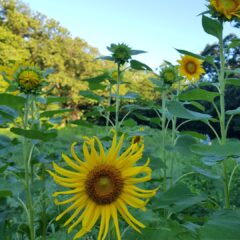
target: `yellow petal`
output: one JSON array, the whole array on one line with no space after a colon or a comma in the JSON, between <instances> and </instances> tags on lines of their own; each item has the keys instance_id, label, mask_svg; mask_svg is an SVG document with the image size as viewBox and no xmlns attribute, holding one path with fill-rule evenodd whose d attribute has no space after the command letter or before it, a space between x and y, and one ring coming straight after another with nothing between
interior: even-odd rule
<instances>
[{"instance_id":1,"label":"yellow petal","mask_svg":"<svg viewBox=\"0 0 240 240\"><path fill-rule=\"evenodd\" d=\"M118 240L121 240L121 236L119 226L117 212L117 210L114 204L112 204L110 205L111 211L111 212L113 219L116 231L117 237Z\"/></svg>"}]
</instances>

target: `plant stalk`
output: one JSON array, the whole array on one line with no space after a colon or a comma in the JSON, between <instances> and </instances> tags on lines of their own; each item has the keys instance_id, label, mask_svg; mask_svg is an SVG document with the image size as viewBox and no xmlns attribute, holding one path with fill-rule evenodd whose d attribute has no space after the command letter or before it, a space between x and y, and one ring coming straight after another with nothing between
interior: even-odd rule
<instances>
[{"instance_id":1,"label":"plant stalk","mask_svg":"<svg viewBox=\"0 0 240 240\"><path fill-rule=\"evenodd\" d=\"M165 149L166 127L166 93L164 89L162 92L162 160L164 163L164 170L163 175L164 173L163 180L163 191L165 192L167 189L167 165L165 153L166 153Z\"/></svg>"},{"instance_id":2,"label":"plant stalk","mask_svg":"<svg viewBox=\"0 0 240 240\"><path fill-rule=\"evenodd\" d=\"M120 69L120 65L118 62L117 67L117 74L118 72L117 81L116 97L116 103L115 118L115 130L117 131L119 127L119 114L120 98L120 73L121 75Z\"/></svg>"},{"instance_id":3,"label":"plant stalk","mask_svg":"<svg viewBox=\"0 0 240 240\"><path fill-rule=\"evenodd\" d=\"M220 71L219 75L220 91L220 123L221 139L221 143L222 145L226 144L226 132L225 113L225 79L224 75L225 61L224 53L223 38L223 34L221 31L221 35L219 39L220 60ZM225 159L222 164L223 172L224 191L225 199L225 207L228 208L230 207L230 200L228 184L228 177L227 168L226 159Z\"/></svg>"},{"instance_id":4,"label":"plant stalk","mask_svg":"<svg viewBox=\"0 0 240 240\"><path fill-rule=\"evenodd\" d=\"M32 176L32 172L29 165L29 157L31 158L32 151L30 151L29 145L27 140L25 136L23 139L23 154L25 173L25 188L26 200L28 211L28 220L30 235L30 240L34 240L34 216L33 203L31 189ZM26 131L28 124L28 119L30 107L30 97L28 94L27 96L24 111L24 113L23 126Z\"/></svg>"}]
</instances>

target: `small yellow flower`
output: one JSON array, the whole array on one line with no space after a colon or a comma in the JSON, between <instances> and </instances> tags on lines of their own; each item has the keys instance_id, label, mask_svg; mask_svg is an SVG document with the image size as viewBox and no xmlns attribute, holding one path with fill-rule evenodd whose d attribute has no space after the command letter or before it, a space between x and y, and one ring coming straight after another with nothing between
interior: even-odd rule
<instances>
[{"instance_id":1,"label":"small yellow flower","mask_svg":"<svg viewBox=\"0 0 240 240\"><path fill-rule=\"evenodd\" d=\"M55 182L64 187L72 189L66 191L56 192L52 195L55 197L62 195L73 195L64 201L55 200L55 204L60 205L70 204L61 214L57 216L56 221L60 220L63 216L72 211L70 217L65 221L64 226L71 225L67 228L69 233L81 223L81 229L75 234L74 239L80 238L91 230L100 218L100 226L98 236L98 240L104 240L108 234L110 220L112 219L116 230L117 239L120 240L121 236L119 227L118 214L134 229L139 232L139 228L144 228L145 226L135 218L129 211L127 206L144 210L149 199L155 195L157 189L151 190L146 190L139 188L136 184L145 182L151 179L151 169L148 167L149 159L143 167L134 165L141 159L144 147L137 148L135 144L131 144L127 150L119 154L124 138L123 134L118 142L117 135L115 131L111 147L107 153L105 151L101 142L98 137L89 138L85 138L83 145L84 160L79 159L74 150L75 143L72 144L71 149L73 160L66 155L62 154L63 160L72 168L71 170L63 168L54 163L53 166L56 173L49 171ZM95 147L95 142L97 142L99 153ZM145 176L138 177L139 174L144 174Z\"/></svg>"},{"instance_id":2,"label":"small yellow flower","mask_svg":"<svg viewBox=\"0 0 240 240\"><path fill-rule=\"evenodd\" d=\"M183 76L184 76L189 80L199 80L201 74L205 73L205 71L202 66L203 61L193 57L191 56L185 55L181 57L181 60L178 60L178 62L180 65L178 66L180 74Z\"/></svg>"},{"instance_id":3,"label":"small yellow flower","mask_svg":"<svg viewBox=\"0 0 240 240\"><path fill-rule=\"evenodd\" d=\"M214 10L220 14L225 16L228 20L230 20L234 17L240 18L240 0L210 0L210 3Z\"/></svg>"}]
</instances>

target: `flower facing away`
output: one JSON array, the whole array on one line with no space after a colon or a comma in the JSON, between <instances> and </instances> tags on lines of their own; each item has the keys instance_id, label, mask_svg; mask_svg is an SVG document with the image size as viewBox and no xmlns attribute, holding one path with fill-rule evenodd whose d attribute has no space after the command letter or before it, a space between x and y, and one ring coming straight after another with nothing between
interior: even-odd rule
<instances>
[{"instance_id":1,"label":"flower facing away","mask_svg":"<svg viewBox=\"0 0 240 240\"><path fill-rule=\"evenodd\" d=\"M177 81L178 77L178 73L176 68L173 66L168 66L166 67L165 67L161 70L160 77L163 81L166 84L170 84L170 85Z\"/></svg>"},{"instance_id":2,"label":"flower facing away","mask_svg":"<svg viewBox=\"0 0 240 240\"><path fill-rule=\"evenodd\" d=\"M183 76L184 76L189 80L199 80L201 74L205 73L205 71L202 66L202 60L193 57L191 56L185 55L181 57L181 60L178 60L178 62L180 65L178 66L180 74Z\"/></svg>"},{"instance_id":3,"label":"flower facing away","mask_svg":"<svg viewBox=\"0 0 240 240\"><path fill-rule=\"evenodd\" d=\"M132 144L125 151L119 154L124 138L123 134L118 142L117 139L117 134L114 133L112 144L108 152L105 151L101 142L97 137L89 138L85 138L83 145L84 160L79 159L74 150L75 142L71 145L72 160L67 155L62 154L63 160L72 168L71 170L63 168L53 162L55 173L49 171L55 182L64 187L72 189L66 191L56 192L52 195L55 197L62 195L66 196L71 195L68 199L61 201L55 199L55 205L61 205L70 204L61 214L57 216L56 221L60 220L63 216L72 211L71 215L64 224L64 226L69 225L68 230L69 234L78 224L82 224L80 230L75 234L74 239L78 239L90 231L100 219L100 226L98 236L98 240L104 240L108 233L110 220L112 219L115 226L117 238L119 240L121 239L118 218L118 214L134 229L139 232L139 228L146 227L134 217L128 210L128 206L144 210L148 200L156 194L157 189L151 190L145 190L135 185L148 181L151 177L151 169L148 167L149 159L144 166L134 166L141 158L144 147L143 143L139 149L136 144ZM98 151L96 149L95 142L97 143ZM141 173L141 177L137 176Z\"/></svg>"},{"instance_id":4,"label":"flower facing away","mask_svg":"<svg viewBox=\"0 0 240 240\"><path fill-rule=\"evenodd\" d=\"M111 46L106 48L110 51L112 52L112 57L114 61L118 64L123 65L123 64L128 62L131 58L131 54L132 52L131 48L127 45L123 43L119 44L111 44Z\"/></svg>"},{"instance_id":5,"label":"flower facing away","mask_svg":"<svg viewBox=\"0 0 240 240\"><path fill-rule=\"evenodd\" d=\"M229 21L231 21L233 17L235 17L240 18L240 0L210 0L210 7L219 14L223 16Z\"/></svg>"},{"instance_id":6,"label":"flower facing away","mask_svg":"<svg viewBox=\"0 0 240 240\"><path fill-rule=\"evenodd\" d=\"M15 75L15 79L17 82L20 88L20 90L26 93L35 93L40 87L43 79L41 71L39 70L35 67L31 67L27 66L25 67L22 66L16 71Z\"/></svg>"}]
</instances>

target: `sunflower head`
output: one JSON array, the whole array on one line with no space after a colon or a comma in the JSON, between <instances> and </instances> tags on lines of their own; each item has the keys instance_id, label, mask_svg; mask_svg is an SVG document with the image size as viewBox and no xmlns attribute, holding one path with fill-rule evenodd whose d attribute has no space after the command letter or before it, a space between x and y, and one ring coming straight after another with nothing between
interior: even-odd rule
<instances>
[{"instance_id":1,"label":"sunflower head","mask_svg":"<svg viewBox=\"0 0 240 240\"><path fill-rule=\"evenodd\" d=\"M178 78L178 74L177 70L175 66L165 66L167 67L162 68L160 74L160 79L162 79L165 84L171 85L175 82L176 82Z\"/></svg>"},{"instance_id":2,"label":"sunflower head","mask_svg":"<svg viewBox=\"0 0 240 240\"><path fill-rule=\"evenodd\" d=\"M144 210L149 198L155 195L157 189L151 190L145 190L137 186L138 183L142 183L151 179L151 170L148 165L149 159L143 167L135 164L141 159L144 147L143 143L139 149L136 144L132 144L124 151L120 152L122 144L124 140L123 134L118 142L116 131L114 135L110 149L106 152L99 138L95 137L91 138L85 138L83 145L83 153L84 159L80 159L77 155L74 149L75 143L70 147L73 159L62 153L63 159L70 169L61 167L53 162L54 172L48 171L57 184L70 189L64 191L56 192L52 195L56 197L55 204L60 205L68 205L64 211L57 216L56 220L60 220L66 213L72 212L64 224L64 226L71 225L67 228L69 233L80 224L81 227L73 238L76 239L80 238L91 230L100 218L100 225L99 229L98 240L104 240L108 232L110 219L112 219L116 230L117 239L120 240L121 236L119 227L118 214L133 228L137 231L145 226L136 219L129 211L128 206ZM61 200L61 195L65 196L64 200Z\"/></svg>"},{"instance_id":3,"label":"sunflower head","mask_svg":"<svg viewBox=\"0 0 240 240\"><path fill-rule=\"evenodd\" d=\"M43 76L41 71L37 68L36 67L24 66L20 66L14 75L14 78L17 82L21 91L25 93L36 93L41 88L43 80Z\"/></svg>"},{"instance_id":4,"label":"sunflower head","mask_svg":"<svg viewBox=\"0 0 240 240\"><path fill-rule=\"evenodd\" d=\"M123 43L119 44L111 44L111 46L106 48L110 51L112 52L112 57L114 61L118 64L122 65L128 62L131 58L131 48L127 45Z\"/></svg>"},{"instance_id":5,"label":"sunflower head","mask_svg":"<svg viewBox=\"0 0 240 240\"><path fill-rule=\"evenodd\" d=\"M189 80L193 80L198 81L201 75L201 74L205 73L205 71L202 66L203 61L199 59L193 57L191 56L185 55L181 57L181 60L178 60L179 65L178 67L180 75L184 76L185 77Z\"/></svg>"},{"instance_id":6,"label":"sunflower head","mask_svg":"<svg viewBox=\"0 0 240 240\"><path fill-rule=\"evenodd\" d=\"M230 21L234 18L240 19L240 0L210 0L210 3L208 7L212 16L215 17L217 17L224 20L225 21Z\"/></svg>"}]
</instances>

